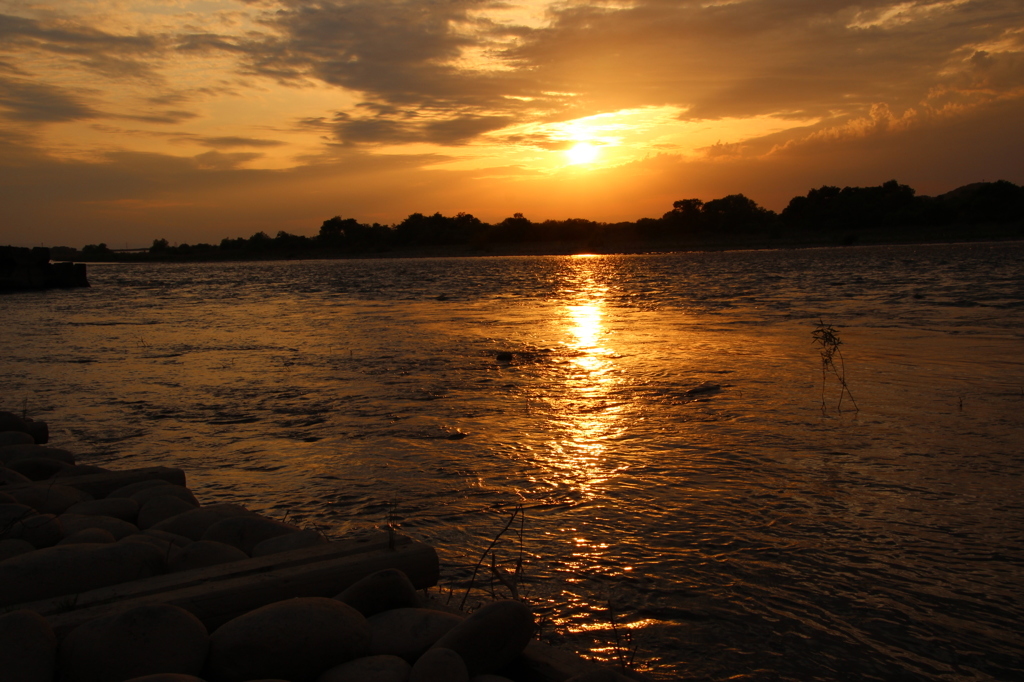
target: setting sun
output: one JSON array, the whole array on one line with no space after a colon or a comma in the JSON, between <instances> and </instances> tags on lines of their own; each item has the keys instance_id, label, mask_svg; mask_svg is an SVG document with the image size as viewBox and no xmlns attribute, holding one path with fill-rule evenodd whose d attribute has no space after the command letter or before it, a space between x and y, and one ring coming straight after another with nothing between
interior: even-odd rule
<instances>
[{"instance_id":1,"label":"setting sun","mask_svg":"<svg viewBox=\"0 0 1024 682\"><path fill-rule=\"evenodd\" d=\"M571 164L581 164L590 163L596 160L599 152L597 147L587 142L582 142L565 151Z\"/></svg>"}]
</instances>

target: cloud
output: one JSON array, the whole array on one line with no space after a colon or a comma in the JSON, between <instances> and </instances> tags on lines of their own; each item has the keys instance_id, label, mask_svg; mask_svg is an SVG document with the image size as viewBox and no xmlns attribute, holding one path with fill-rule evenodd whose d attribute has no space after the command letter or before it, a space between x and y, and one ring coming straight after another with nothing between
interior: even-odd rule
<instances>
[{"instance_id":1,"label":"cloud","mask_svg":"<svg viewBox=\"0 0 1024 682\"><path fill-rule=\"evenodd\" d=\"M84 101L81 97L57 86L23 80L0 77L0 116L11 121L27 123L43 123L64 122L96 118L103 115Z\"/></svg>"},{"instance_id":2,"label":"cloud","mask_svg":"<svg viewBox=\"0 0 1024 682\"><path fill-rule=\"evenodd\" d=\"M205 137L198 140L200 144L217 149L240 147L268 147L279 146L287 144L281 141L273 140L228 136L222 137Z\"/></svg>"}]
</instances>

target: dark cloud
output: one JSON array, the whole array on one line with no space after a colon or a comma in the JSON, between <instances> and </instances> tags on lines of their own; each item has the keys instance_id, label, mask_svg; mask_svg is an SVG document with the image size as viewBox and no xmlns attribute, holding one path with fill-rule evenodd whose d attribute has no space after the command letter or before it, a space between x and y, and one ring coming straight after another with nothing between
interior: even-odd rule
<instances>
[{"instance_id":1,"label":"dark cloud","mask_svg":"<svg viewBox=\"0 0 1024 682\"><path fill-rule=\"evenodd\" d=\"M32 123L42 123L63 122L96 118L103 115L88 104L80 97L62 88L47 84L0 77L0 116L12 121Z\"/></svg>"},{"instance_id":2,"label":"dark cloud","mask_svg":"<svg viewBox=\"0 0 1024 682\"><path fill-rule=\"evenodd\" d=\"M280 141L274 140L228 136L221 137L207 137L198 139L200 144L217 149L241 147L267 147L284 145L285 143Z\"/></svg>"},{"instance_id":3,"label":"dark cloud","mask_svg":"<svg viewBox=\"0 0 1024 682\"><path fill-rule=\"evenodd\" d=\"M211 150L211 151L196 155L194 158L199 168L205 169L224 170L232 170L238 168L247 162L262 157L261 153L241 152L227 153Z\"/></svg>"}]
</instances>

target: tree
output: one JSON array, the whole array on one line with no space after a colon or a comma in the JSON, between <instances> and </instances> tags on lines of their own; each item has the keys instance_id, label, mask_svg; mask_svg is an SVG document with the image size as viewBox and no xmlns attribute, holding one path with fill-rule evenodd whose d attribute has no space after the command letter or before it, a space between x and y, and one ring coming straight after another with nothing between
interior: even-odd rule
<instances>
[{"instance_id":1,"label":"tree","mask_svg":"<svg viewBox=\"0 0 1024 682\"><path fill-rule=\"evenodd\" d=\"M155 254L162 253L166 252L169 248L169 244L168 240L164 239L154 239L152 245L149 250L150 253Z\"/></svg>"}]
</instances>

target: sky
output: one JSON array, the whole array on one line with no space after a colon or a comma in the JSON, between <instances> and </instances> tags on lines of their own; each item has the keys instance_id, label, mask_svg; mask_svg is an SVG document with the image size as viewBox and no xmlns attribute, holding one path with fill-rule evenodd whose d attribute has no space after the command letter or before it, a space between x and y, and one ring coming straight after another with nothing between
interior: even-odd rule
<instances>
[{"instance_id":1,"label":"sky","mask_svg":"<svg viewBox=\"0 0 1024 682\"><path fill-rule=\"evenodd\" d=\"M661 216L680 198L712 199L740 192L776 212L814 186L874 186L893 178L931 196L973 182L1003 179L1024 185L1024 2L1017 0L872 1L818 0L505 0L0 0L0 244L138 247L164 237L172 243L210 243L263 231L311 235L332 215L392 225L413 212L469 213L492 223L519 212L534 220L579 218L611 222Z\"/></svg>"}]
</instances>

